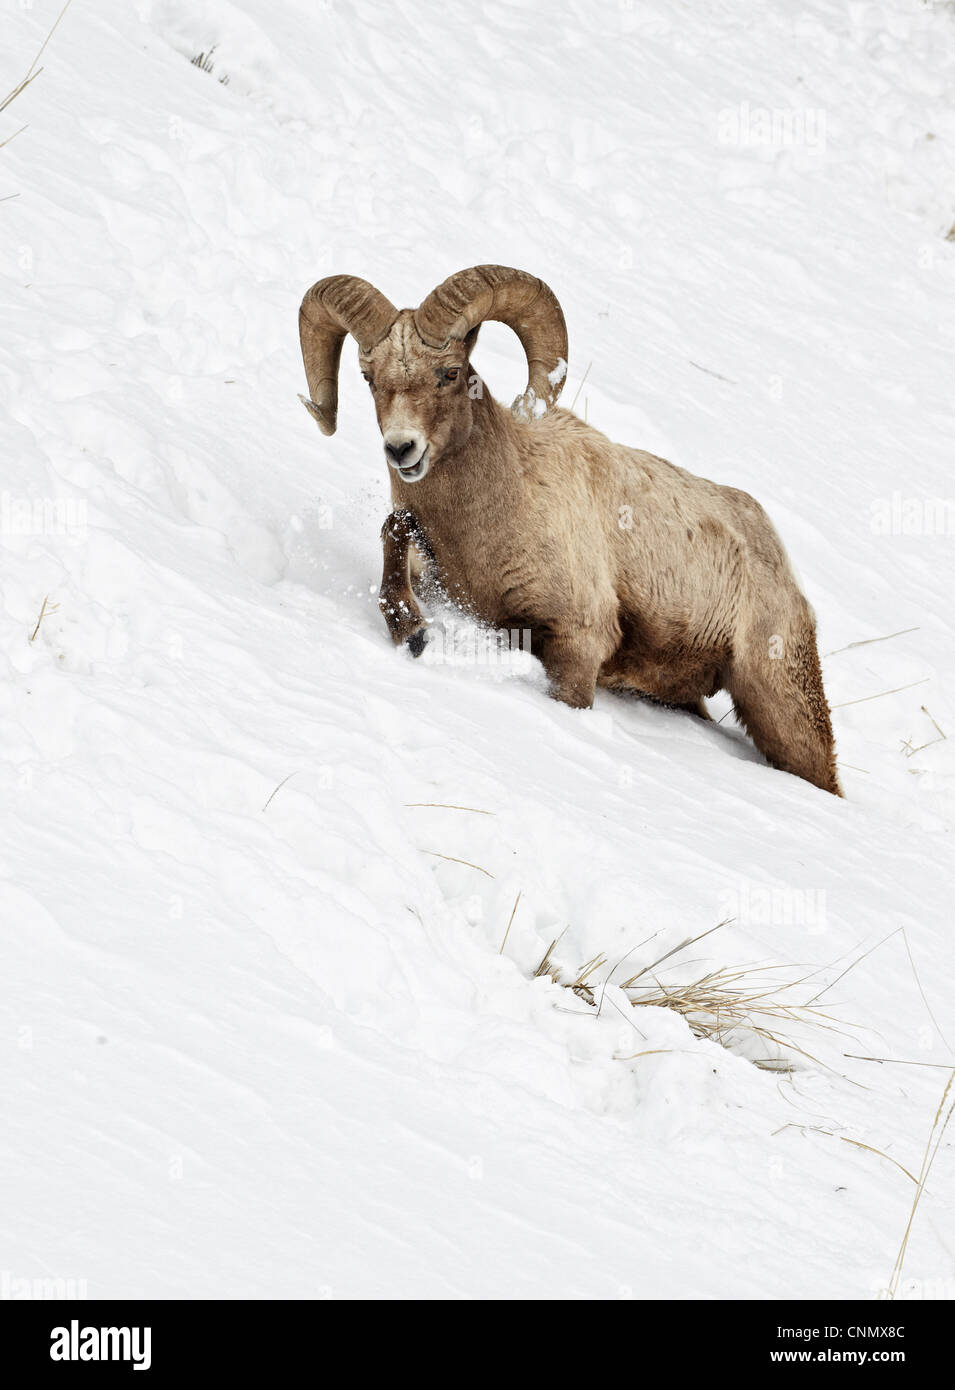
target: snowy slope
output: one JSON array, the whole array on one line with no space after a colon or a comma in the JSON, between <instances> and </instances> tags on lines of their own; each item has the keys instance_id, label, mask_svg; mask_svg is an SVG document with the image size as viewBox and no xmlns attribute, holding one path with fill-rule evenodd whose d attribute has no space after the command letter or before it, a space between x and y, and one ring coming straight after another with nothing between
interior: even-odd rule
<instances>
[{"instance_id":1,"label":"snowy slope","mask_svg":"<svg viewBox=\"0 0 955 1390\"><path fill-rule=\"evenodd\" d=\"M2 116L0 163L1 352L0 685L3 1100L0 1266L17 1278L81 1280L90 1296L846 1297L874 1295L888 1280L912 1201L915 1172L955 1045L955 948L951 920L952 739L909 753L955 727L952 629L955 292L955 15L949 5L823 1L758 11L740 1L497 4L465 13L432 0L318 5L309 0L140 0L135 6L74 1L42 59L44 72ZM530 268L555 288L568 318L576 408L608 433L759 496L778 525L818 616L846 801L769 769L737 730L601 693L592 712L549 702L538 665L520 655L477 661L482 638L459 618L457 655L436 645L418 663L392 649L375 604L388 479L353 344L344 353L339 434L323 440L299 404L298 300L311 282L336 270L366 276L398 304L415 303L451 271L485 261ZM734 920L693 949L690 973L751 962L819 971L813 994L887 937L819 1001L855 1032L804 1031L792 1075L776 1075L693 1033L671 1010L632 1009L614 983L728 916ZM941 1150L909 1244L906 1293L955 1295L952 1139ZM44 0L4 18L3 91L23 76L59 7ZM476 361L501 400L524 384L518 341L490 324ZM568 972L601 954L601 1011L533 971L559 933L554 959ZM878 1066L845 1053L932 1064Z\"/></svg>"}]
</instances>

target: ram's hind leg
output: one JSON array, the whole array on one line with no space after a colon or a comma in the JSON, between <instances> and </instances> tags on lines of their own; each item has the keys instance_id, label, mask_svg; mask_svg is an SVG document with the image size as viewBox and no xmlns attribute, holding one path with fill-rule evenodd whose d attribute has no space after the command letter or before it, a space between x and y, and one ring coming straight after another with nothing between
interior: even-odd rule
<instances>
[{"instance_id":1,"label":"ram's hind leg","mask_svg":"<svg viewBox=\"0 0 955 1390\"><path fill-rule=\"evenodd\" d=\"M812 613L806 604L787 634L776 634L734 660L728 683L738 717L763 755L777 768L790 772L835 795L842 795L836 769L834 742L829 708L823 688Z\"/></svg>"},{"instance_id":2,"label":"ram's hind leg","mask_svg":"<svg viewBox=\"0 0 955 1390\"><path fill-rule=\"evenodd\" d=\"M407 643L413 655L420 656L427 641L426 623L412 589L412 581L420 572L420 562L415 566L419 551L427 549L427 544L412 513L405 510L397 510L389 515L382 528L383 571L379 597L379 607L387 623L392 639L396 645Z\"/></svg>"},{"instance_id":3,"label":"ram's hind leg","mask_svg":"<svg viewBox=\"0 0 955 1390\"><path fill-rule=\"evenodd\" d=\"M541 661L550 680L552 698L575 708L588 708L593 705L599 672L619 639L619 632L613 614L587 625L576 625L569 629L553 627L533 629L531 650Z\"/></svg>"}]
</instances>

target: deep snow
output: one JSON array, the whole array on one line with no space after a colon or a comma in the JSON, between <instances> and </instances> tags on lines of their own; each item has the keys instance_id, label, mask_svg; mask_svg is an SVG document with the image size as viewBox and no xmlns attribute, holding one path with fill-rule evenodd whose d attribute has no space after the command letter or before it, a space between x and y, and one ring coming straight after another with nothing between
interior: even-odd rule
<instances>
[{"instance_id":1,"label":"deep snow","mask_svg":"<svg viewBox=\"0 0 955 1390\"><path fill-rule=\"evenodd\" d=\"M952 735L953 444L955 145L955 14L947 4L629 3L314 3L310 0L142 0L134 6L72 2L30 86L1 118L0 191L3 322L0 685L3 1101L0 1267L19 1280L78 1280L90 1296L845 1297L873 1295L887 1283L913 1198L912 1183L883 1154L915 1171L946 1074L955 1044L955 954L951 922L952 745L932 724ZM296 306L311 281L337 270L366 276L397 303L415 303L449 272L481 261L514 264L544 276L565 307L577 410L611 435L755 494L774 517L817 613L846 801L769 769L737 730L601 693L594 711L573 712L546 699L540 666L519 654L478 662L479 635L467 623L454 660L436 646L418 663L392 649L375 603L388 484L374 418L349 345L343 357L339 434L324 440L302 409ZM820 1001L856 1032L800 1035L818 1061L777 1076L692 1033L670 1010L632 1010L611 980L600 1012L533 972L553 938L566 972L600 952L625 975L728 916L736 919L693 949L694 971L751 962L821 970L811 994L888 936ZM920 1207L905 1267L908 1296L955 1295L951 1137ZM5 16L2 91L22 77L59 8L43 0ZM476 363L502 401L524 385L517 339L489 324ZM880 1066L845 1053L934 1064ZM214 47L211 73L188 61Z\"/></svg>"}]
</instances>

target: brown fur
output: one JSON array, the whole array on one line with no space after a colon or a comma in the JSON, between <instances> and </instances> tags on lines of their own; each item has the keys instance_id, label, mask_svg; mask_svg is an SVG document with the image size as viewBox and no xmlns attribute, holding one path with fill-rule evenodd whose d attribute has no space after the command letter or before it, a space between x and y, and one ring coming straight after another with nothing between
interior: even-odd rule
<instances>
[{"instance_id":1,"label":"brown fur","mask_svg":"<svg viewBox=\"0 0 955 1390\"><path fill-rule=\"evenodd\" d=\"M839 796L832 731L818 660L813 613L797 585L782 545L762 507L746 493L704 480L649 453L615 444L566 410L553 408L537 419L520 419L492 399L469 366L477 328L437 349L421 341L411 310L403 310L382 339L360 353L383 435L398 428L427 441L428 471L414 483L390 469L394 511L385 524L381 606L394 640L421 651L427 627L412 590L416 571L426 559L450 598L481 621L496 627L528 629L557 699L577 708L591 706L597 686L635 691L706 716L702 700L725 688L755 744L771 763Z\"/></svg>"}]
</instances>

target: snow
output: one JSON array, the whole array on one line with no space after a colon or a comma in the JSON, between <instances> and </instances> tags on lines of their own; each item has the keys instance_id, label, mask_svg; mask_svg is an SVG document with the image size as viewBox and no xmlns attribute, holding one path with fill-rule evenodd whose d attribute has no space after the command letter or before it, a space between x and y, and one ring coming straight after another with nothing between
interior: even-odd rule
<instances>
[{"instance_id":1,"label":"snow","mask_svg":"<svg viewBox=\"0 0 955 1390\"><path fill-rule=\"evenodd\" d=\"M2 798L3 1268L10 1278L82 1280L91 1297L871 1297L887 1284L915 1191L896 1163L917 1172L955 1041L951 850L953 810L952 711L953 451L955 120L950 6L825 0L761 11L733 0L692 8L645 0L602 6L486 3L474 19L432 2L343 5L302 0L141 0L134 6L71 7L42 58L43 72L3 115L0 150L3 452L0 642ZM297 303L312 281L339 270L365 276L398 304L413 304L455 269L511 263L546 279L565 309L572 348L564 398L594 424L705 476L751 490L773 516L816 611L846 800L769 769L739 731L601 692L592 712L549 702L538 663L487 640L455 613L419 662L392 648L375 602L388 474L352 344L344 352L338 434L327 441L301 411ZM789 1075L693 1034L671 1009L631 1009L618 982L729 916L663 979L754 962L805 973L847 1034L803 1026ZM954 1294L952 1138L946 1138L912 1230L903 1293ZM43 0L6 16L3 91L21 78L59 9ZM517 339L489 323L476 362L499 400L526 381ZM534 971L556 937L564 976L599 954L598 1009Z\"/></svg>"}]
</instances>

